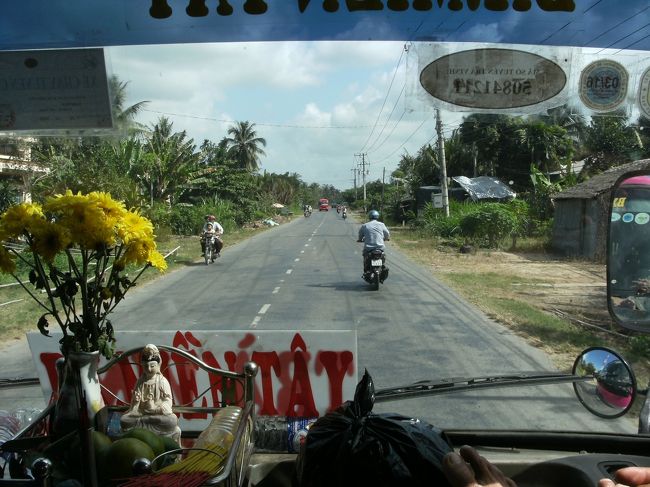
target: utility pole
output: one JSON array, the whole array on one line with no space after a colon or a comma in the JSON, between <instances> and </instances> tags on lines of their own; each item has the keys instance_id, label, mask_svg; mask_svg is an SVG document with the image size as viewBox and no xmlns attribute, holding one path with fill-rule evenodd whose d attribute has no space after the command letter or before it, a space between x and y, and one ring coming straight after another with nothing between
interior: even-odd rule
<instances>
[{"instance_id":1,"label":"utility pole","mask_svg":"<svg viewBox=\"0 0 650 487\"><path fill-rule=\"evenodd\" d=\"M445 155L444 140L442 132L442 123L440 115L440 110L436 108L436 127L438 139L439 159L441 166L441 175L442 203L446 218L449 217L449 203L448 194L447 175Z\"/></svg>"},{"instance_id":2,"label":"utility pole","mask_svg":"<svg viewBox=\"0 0 650 487\"><path fill-rule=\"evenodd\" d=\"M384 194L385 178L385 168L384 166L382 173L382 189L381 196L380 209L380 213L383 215Z\"/></svg>"},{"instance_id":3,"label":"utility pole","mask_svg":"<svg viewBox=\"0 0 650 487\"><path fill-rule=\"evenodd\" d=\"M366 153L355 154L361 157L361 170L363 189L363 200L364 212L367 212L366 200L367 196L366 191L366 176L367 172L366 167L367 163L365 157L366 159Z\"/></svg>"},{"instance_id":4,"label":"utility pole","mask_svg":"<svg viewBox=\"0 0 650 487\"><path fill-rule=\"evenodd\" d=\"M357 186L357 173L358 169L355 167L350 170L353 172L354 189L355 201L358 199Z\"/></svg>"}]
</instances>

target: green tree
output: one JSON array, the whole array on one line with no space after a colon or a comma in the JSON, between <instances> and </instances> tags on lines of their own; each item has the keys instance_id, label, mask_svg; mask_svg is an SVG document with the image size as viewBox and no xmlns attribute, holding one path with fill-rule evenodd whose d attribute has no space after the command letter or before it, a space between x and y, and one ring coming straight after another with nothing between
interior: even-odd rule
<instances>
[{"instance_id":1,"label":"green tree","mask_svg":"<svg viewBox=\"0 0 650 487\"><path fill-rule=\"evenodd\" d=\"M172 204L176 203L183 191L187 189L187 184L192 174L197 169L200 156L192 139L188 139L185 131L173 132L173 123L165 117L161 117L152 130L146 141L145 148L146 153L140 161L140 165L137 169L148 191L152 201L165 202Z\"/></svg>"},{"instance_id":2,"label":"green tree","mask_svg":"<svg viewBox=\"0 0 650 487\"><path fill-rule=\"evenodd\" d=\"M259 170L260 164L259 157L266 154L261 147L266 147L266 140L258 136L254 128L256 124L245 121L241 121L228 128L227 132L229 136L226 140L226 142L230 156L238 163L239 167L252 172Z\"/></svg>"},{"instance_id":3,"label":"green tree","mask_svg":"<svg viewBox=\"0 0 650 487\"><path fill-rule=\"evenodd\" d=\"M585 165L584 171L588 174L595 174L605 170L640 158L643 152L642 142L635 128L629 125L628 118L615 114L606 116L593 116L587 132L586 146L589 152Z\"/></svg>"}]
</instances>

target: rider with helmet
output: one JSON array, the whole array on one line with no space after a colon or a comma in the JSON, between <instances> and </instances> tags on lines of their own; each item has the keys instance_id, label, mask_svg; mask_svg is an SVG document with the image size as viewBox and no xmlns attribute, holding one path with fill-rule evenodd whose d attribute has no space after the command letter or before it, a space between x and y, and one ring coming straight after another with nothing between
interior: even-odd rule
<instances>
[{"instance_id":1,"label":"rider with helmet","mask_svg":"<svg viewBox=\"0 0 650 487\"><path fill-rule=\"evenodd\" d=\"M390 234L384 223L379 221L380 213L376 210L371 210L368 215L369 221L361 226L358 235L358 242L363 242L364 244L363 252L364 266L364 272L368 271L369 265L369 259L368 257L371 251L375 249L381 249L382 251L385 249L384 242L390 240Z\"/></svg>"},{"instance_id":2,"label":"rider with helmet","mask_svg":"<svg viewBox=\"0 0 650 487\"><path fill-rule=\"evenodd\" d=\"M220 255L220 251L223 247L223 243L220 238L221 235L223 235L224 231L223 227L216 221L216 217L213 215L206 215L204 225L202 231L201 245L202 257L205 253L205 240L203 237L206 233L210 233L214 232L217 237L215 240L215 244L216 256L219 257Z\"/></svg>"}]
</instances>

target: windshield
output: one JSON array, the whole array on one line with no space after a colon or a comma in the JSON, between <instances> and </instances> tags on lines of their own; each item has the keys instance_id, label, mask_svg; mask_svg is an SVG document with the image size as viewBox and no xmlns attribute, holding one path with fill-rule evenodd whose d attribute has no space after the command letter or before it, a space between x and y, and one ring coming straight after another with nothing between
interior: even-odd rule
<instances>
[{"instance_id":1,"label":"windshield","mask_svg":"<svg viewBox=\"0 0 650 487\"><path fill-rule=\"evenodd\" d=\"M606 297L606 208L589 182L609 169L650 157L649 63L644 44L627 45L649 33L646 27L623 25L613 39L590 47L523 43L486 34L469 42L437 42L431 28L385 40L275 40L102 46L112 123L95 131L68 126L17 130L21 113L2 92L17 93L16 80L0 76L0 202L3 211L20 201L44 202L62 192L106 192L149 219L169 269L162 275L150 269L110 314L119 350L127 349L140 333L194 351L234 331L240 334L216 358L221 367L236 368L256 354L261 369L257 389L260 412L270 414L323 415L327 409L309 398L332 392L316 381L334 377L344 384L340 400L352 399L355 384L367 368L377 388L407 385L415 381L553 371L570 372L575 358L588 346L607 346L617 351L631 363L641 387L648 383L648 339L619 329L608 316ZM375 412L399 412L447 429L637 432L638 411L610 421L591 415L576 398L571 384L484 389L376 404ZM317 366L311 382L280 382L282 363L297 375L298 362L274 362L250 344L269 331L289 331L282 353L305 352L309 366L323 351L336 350L340 358ZM7 343L35 331L43 313L23 288L0 288L2 338ZM381 284L361 277L373 263L363 261L369 244L385 248ZM388 231L378 240L357 242L374 209ZM63 120L83 102L71 100L29 116ZM224 230L216 249L207 249L201 235L209 214ZM32 362L0 359L3 369L18 377L36 376ZM69 88L53 83L42 90L58 96ZM601 20L616 1L593 7ZM25 284L31 281L28 264L16 272ZM637 233L623 233L620 238L646 239L640 225ZM604 36L611 25L602 22L591 37ZM281 391L273 403L267 386ZM49 333L60 331L50 316ZM354 355L352 370L343 351ZM2 285L16 280L4 272ZM499 30L499 21L481 27ZM647 207L627 210L647 215ZM178 16L186 6L173 5Z\"/></svg>"}]
</instances>

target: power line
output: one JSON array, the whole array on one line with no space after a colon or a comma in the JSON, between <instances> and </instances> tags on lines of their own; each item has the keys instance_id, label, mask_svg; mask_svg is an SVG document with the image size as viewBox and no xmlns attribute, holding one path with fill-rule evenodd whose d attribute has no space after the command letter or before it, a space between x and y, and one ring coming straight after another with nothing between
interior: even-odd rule
<instances>
[{"instance_id":1,"label":"power line","mask_svg":"<svg viewBox=\"0 0 650 487\"><path fill-rule=\"evenodd\" d=\"M403 111L401 116L400 117L394 125L390 133L384 139L381 144L374 149L374 151L376 151L380 149L384 144L387 140L389 140L398 125L399 124L406 113L406 111ZM369 152L373 152L372 147L370 151L369 149Z\"/></svg>"},{"instance_id":2,"label":"power line","mask_svg":"<svg viewBox=\"0 0 650 487\"><path fill-rule=\"evenodd\" d=\"M400 65L404 54L404 52L408 51L405 44L401 52L390 83L389 87L374 125L370 133L361 150L362 153L373 134L378 123L382 112L387 100L391 90L394 81Z\"/></svg>"},{"instance_id":3,"label":"power line","mask_svg":"<svg viewBox=\"0 0 650 487\"><path fill-rule=\"evenodd\" d=\"M586 43L588 45L590 44L597 39L617 28L617 27L633 18L637 15L641 13L650 8L650 6L648 6L640 11L635 13L631 16L623 20L609 29L603 32L597 36L593 38Z\"/></svg>"},{"instance_id":4,"label":"power line","mask_svg":"<svg viewBox=\"0 0 650 487\"><path fill-rule=\"evenodd\" d=\"M386 124L382 128L382 129L373 143L369 148L368 146L367 152L371 152L376 145L384 131L396 108L398 104L399 100L404 92L405 84L404 84L400 93L387 119ZM397 123L401 120L401 116ZM388 138L391 135L389 134Z\"/></svg>"},{"instance_id":5,"label":"power line","mask_svg":"<svg viewBox=\"0 0 650 487\"><path fill-rule=\"evenodd\" d=\"M371 125L340 126L315 126L303 125L285 124L275 123L251 122L259 126L283 128L316 129L350 129L369 128ZM212 121L222 123L236 123L236 120L224 119L219 119L212 117L205 117L188 114L182 114L169 112L165 112L147 109L143 109L142 111L164 115L183 117L202 120Z\"/></svg>"},{"instance_id":6,"label":"power line","mask_svg":"<svg viewBox=\"0 0 650 487\"><path fill-rule=\"evenodd\" d=\"M377 162L382 162L387 159L391 157L410 140L420 129L428 119L425 118L421 123L416 130L412 132L406 140L391 153L387 156Z\"/></svg>"}]
</instances>

